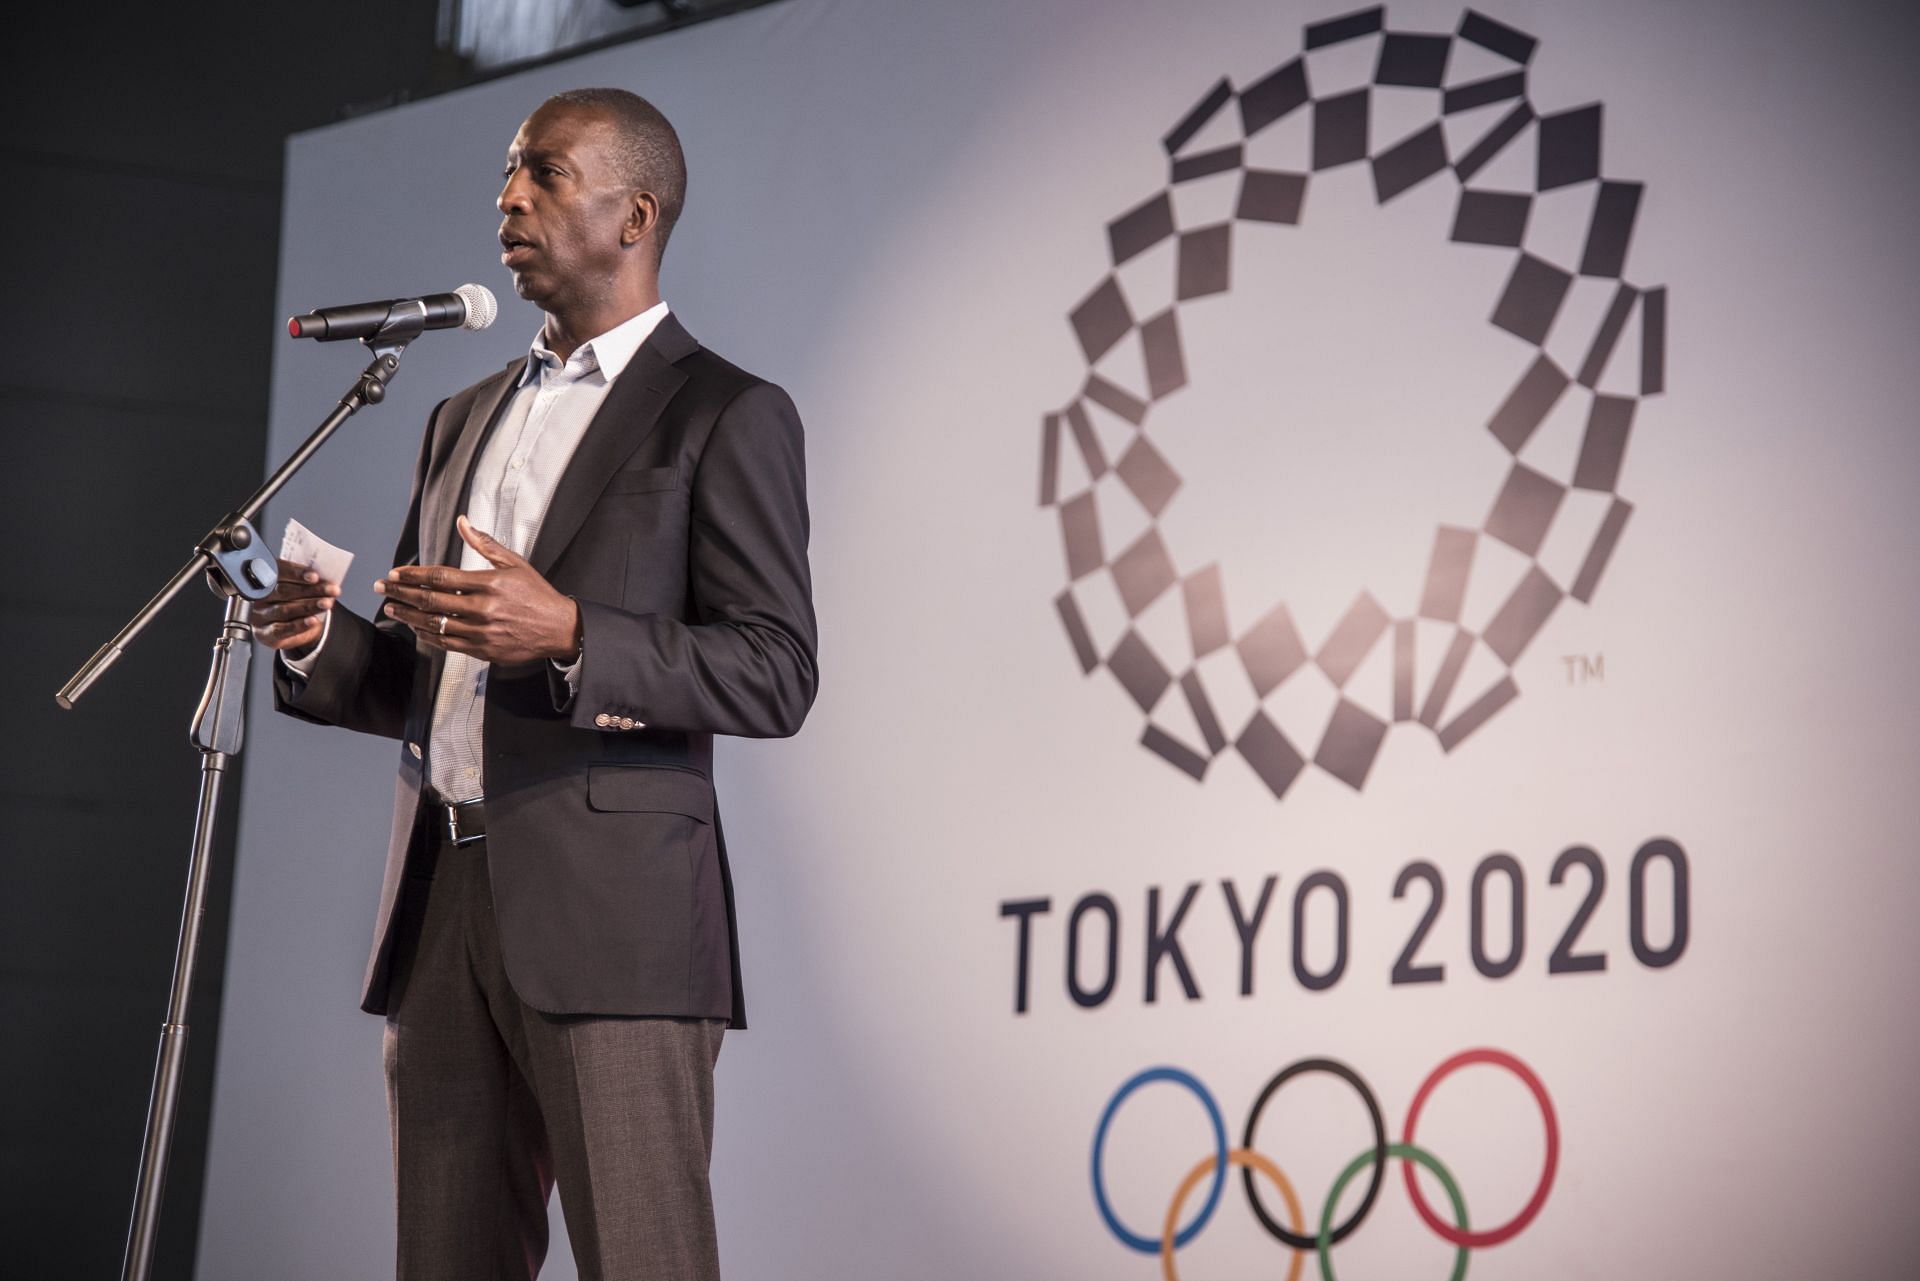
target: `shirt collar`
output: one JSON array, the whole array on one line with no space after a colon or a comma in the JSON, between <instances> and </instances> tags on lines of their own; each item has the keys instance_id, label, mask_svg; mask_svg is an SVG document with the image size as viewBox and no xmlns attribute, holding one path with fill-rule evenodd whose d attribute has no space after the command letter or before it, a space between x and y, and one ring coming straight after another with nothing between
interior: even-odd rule
<instances>
[{"instance_id":1,"label":"shirt collar","mask_svg":"<svg viewBox=\"0 0 1920 1281\"><path fill-rule=\"evenodd\" d=\"M582 344L566 363L581 373L598 368L608 384L616 379L640 347L668 314L668 306L664 300ZM530 346L529 356L517 385L524 386L537 379L542 366L561 367L562 362L543 343L544 330L538 332Z\"/></svg>"}]
</instances>

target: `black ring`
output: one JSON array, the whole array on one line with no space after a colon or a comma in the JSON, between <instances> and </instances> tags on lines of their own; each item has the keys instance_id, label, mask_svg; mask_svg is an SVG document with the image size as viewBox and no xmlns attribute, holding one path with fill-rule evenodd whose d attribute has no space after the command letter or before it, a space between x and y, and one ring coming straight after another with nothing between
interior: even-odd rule
<instances>
[{"instance_id":1,"label":"black ring","mask_svg":"<svg viewBox=\"0 0 1920 1281\"><path fill-rule=\"evenodd\" d=\"M1287 1066L1269 1081L1257 1098L1249 1114L1241 1146L1254 1151L1254 1135L1261 1113L1272 1095L1292 1077L1314 1071L1326 1072L1342 1078L1356 1090L1368 1110L1374 1135L1374 1158L1370 1180L1360 1206L1348 1221L1334 1229L1328 1244L1337 1244L1353 1232L1370 1212L1382 1182L1389 1157L1388 1142L1381 1111L1373 1092L1354 1070L1342 1063L1329 1059L1306 1059ZM1284 1227L1268 1214L1259 1198L1251 1166L1242 1169L1243 1183L1252 1210L1268 1233L1295 1250L1309 1251L1318 1248L1318 1238L1300 1235Z\"/></svg>"}]
</instances>

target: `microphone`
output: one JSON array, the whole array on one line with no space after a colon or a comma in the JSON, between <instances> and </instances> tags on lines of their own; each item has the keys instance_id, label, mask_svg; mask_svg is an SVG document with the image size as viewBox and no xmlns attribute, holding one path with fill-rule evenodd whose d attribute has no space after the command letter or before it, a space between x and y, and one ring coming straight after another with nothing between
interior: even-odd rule
<instances>
[{"instance_id":1,"label":"microphone","mask_svg":"<svg viewBox=\"0 0 1920 1281\"><path fill-rule=\"evenodd\" d=\"M363 338L393 327L406 327L417 333L424 329L460 328L477 331L488 327L497 316L497 302L492 292L483 286L468 283L451 293L434 294L420 298L368 302L325 308L291 318L288 323L289 336L326 341Z\"/></svg>"}]
</instances>

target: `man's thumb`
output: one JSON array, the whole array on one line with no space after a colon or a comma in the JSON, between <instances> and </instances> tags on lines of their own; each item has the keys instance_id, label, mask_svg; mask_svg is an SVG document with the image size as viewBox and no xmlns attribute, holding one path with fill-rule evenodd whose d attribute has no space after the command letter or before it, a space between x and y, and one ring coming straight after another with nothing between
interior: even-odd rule
<instances>
[{"instance_id":1,"label":"man's thumb","mask_svg":"<svg viewBox=\"0 0 1920 1281\"><path fill-rule=\"evenodd\" d=\"M505 566L517 563L519 559L512 551L492 536L474 526L465 515L460 515L457 521L460 534L466 542L492 563L498 566Z\"/></svg>"}]
</instances>

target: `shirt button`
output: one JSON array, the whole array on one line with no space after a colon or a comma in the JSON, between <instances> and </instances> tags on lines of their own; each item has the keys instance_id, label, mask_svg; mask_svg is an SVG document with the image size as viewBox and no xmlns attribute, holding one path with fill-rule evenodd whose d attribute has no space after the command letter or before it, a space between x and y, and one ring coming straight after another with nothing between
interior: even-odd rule
<instances>
[{"instance_id":1,"label":"shirt button","mask_svg":"<svg viewBox=\"0 0 1920 1281\"><path fill-rule=\"evenodd\" d=\"M511 469L518 470L524 465L524 458L516 458L511 461L510 465Z\"/></svg>"},{"instance_id":2,"label":"shirt button","mask_svg":"<svg viewBox=\"0 0 1920 1281\"><path fill-rule=\"evenodd\" d=\"M608 714L603 712L595 717L595 725L602 728L607 728L613 724L613 718ZM418 751L416 747L416 755L418 755Z\"/></svg>"},{"instance_id":3,"label":"shirt button","mask_svg":"<svg viewBox=\"0 0 1920 1281\"><path fill-rule=\"evenodd\" d=\"M408 750L415 759L422 759L422 750L420 746L417 742L409 742L407 745Z\"/></svg>"}]
</instances>

